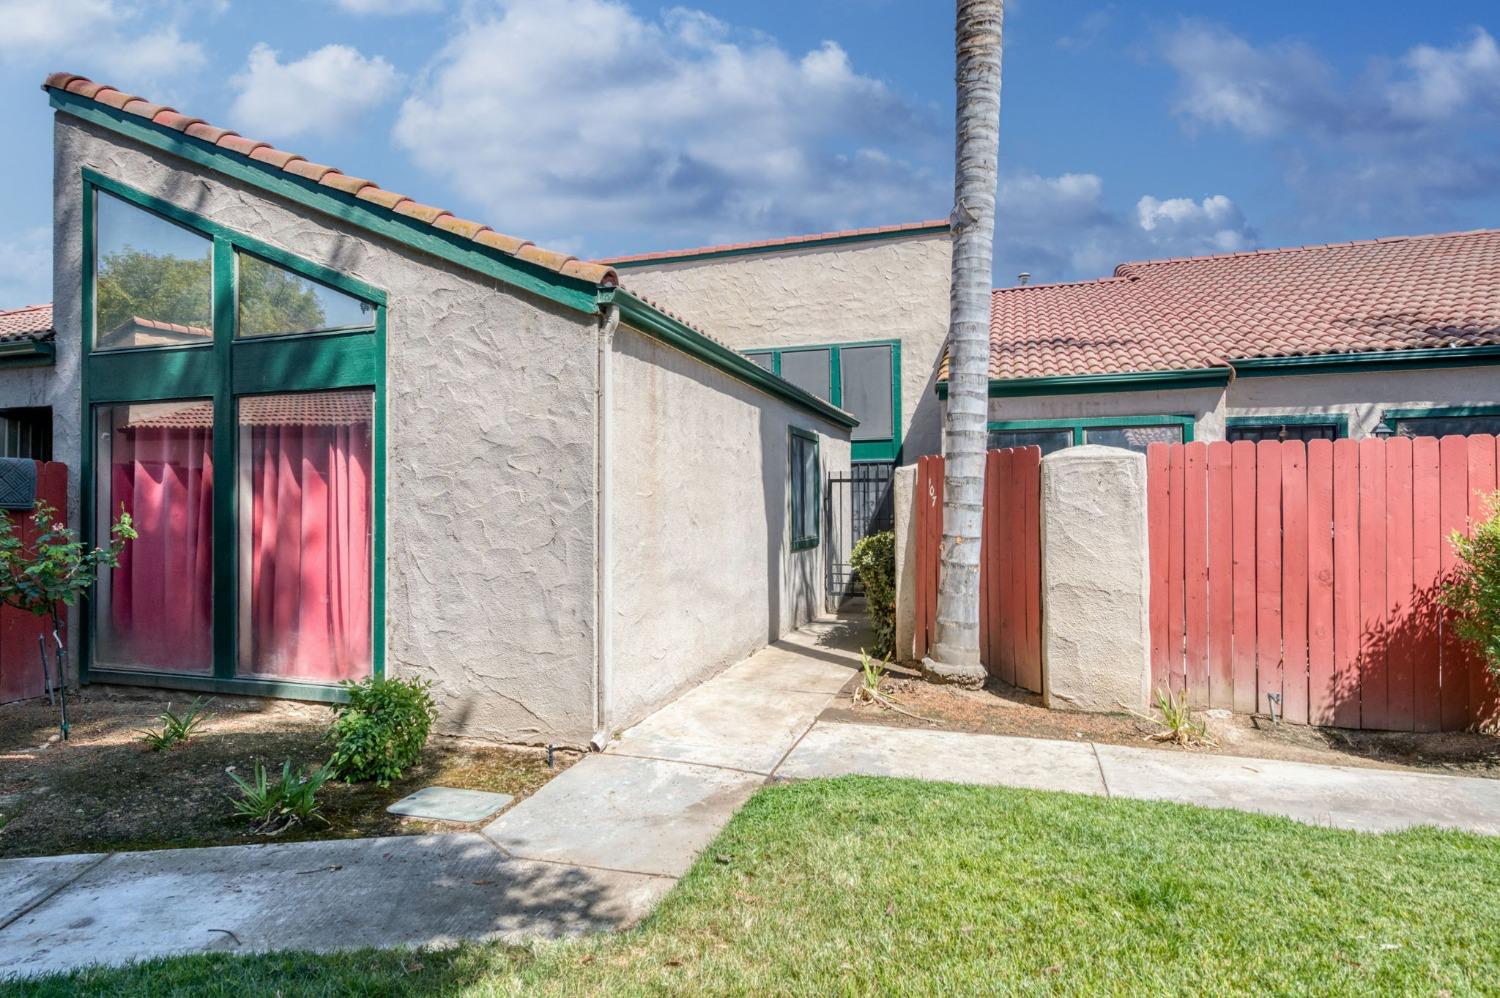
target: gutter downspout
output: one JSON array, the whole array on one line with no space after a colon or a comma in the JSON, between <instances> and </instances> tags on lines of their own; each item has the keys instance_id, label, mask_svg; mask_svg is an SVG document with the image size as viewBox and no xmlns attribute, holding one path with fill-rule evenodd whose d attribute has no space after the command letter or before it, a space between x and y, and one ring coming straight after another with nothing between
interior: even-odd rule
<instances>
[{"instance_id":1,"label":"gutter downspout","mask_svg":"<svg viewBox=\"0 0 1500 998\"><path fill-rule=\"evenodd\" d=\"M610 741L613 709L612 638L612 574L611 488L612 452L610 444L612 393L612 342L619 323L619 305L611 301L603 306L598 341L598 362L596 400L596 673L595 733L589 746L596 751L602 751Z\"/></svg>"}]
</instances>

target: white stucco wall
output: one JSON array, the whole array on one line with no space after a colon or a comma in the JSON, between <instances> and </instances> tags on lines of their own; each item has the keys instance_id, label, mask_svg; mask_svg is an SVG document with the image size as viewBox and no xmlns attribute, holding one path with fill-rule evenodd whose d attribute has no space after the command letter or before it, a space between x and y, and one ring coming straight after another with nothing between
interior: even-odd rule
<instances>
[{"instance_id":1,"label":"white stucco wall","mask_svg":"<svg viewBox=\"0 0 1500 998\"><path fill-rule=\"evenodd\" d=\"M794 425L818 433L823 474L848 471L848 431L736 380L660 342L622 325L613 339L611 484L613 587L613 728L627 726L686 686L710 676L821 612L824 589L823 545L792 552L789 531L789 427Z\"/></svg>"},{"instance_id":2,"label":"white stucco wall","mask_svg":"<svg viewBox=\"0 0 1500 998\"><path fill-rule=\"evenodd\" d=\"M81 343L80 167L84 166L316 263L341 271L388 292L386 673L435 679L441 730L507 740L584 743L592 733L594 694L594 521L596 337L594 320L517 293L491 280L150 150L61 114L56 123L56 321L59 345Z\"/></svg>"},{"instance_id":3,"label":"white stucco wall","mask_svg":"<svg viewBox=\"0 0 1500 998\"><path fill-rule=\"evenodd\" d=\"M951 244L947 231L802 249L781 249L760 254L622 268L622 284L689 317L699 326L736 349L897 339L901 340L903 462L940 450L941 423L934 389L938 364L947 334Z\"/></svg>"}]
</instances>

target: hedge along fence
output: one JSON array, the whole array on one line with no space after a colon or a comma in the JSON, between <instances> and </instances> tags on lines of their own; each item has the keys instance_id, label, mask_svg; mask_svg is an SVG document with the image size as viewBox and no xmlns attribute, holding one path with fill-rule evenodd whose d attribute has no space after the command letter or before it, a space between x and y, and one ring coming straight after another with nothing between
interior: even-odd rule
<instances>
[{"instance_id":1,"label":"hedge along fence","mask_svg":"<svg viewBox=\"0 0 1500 998\"><path fill-rule=\"evenodd\" d=\"M1030 447L988 451L986 458L980 588L980 655L990 675L1033 692L1041 692L1041 647L1040 448ZM936 608L942 541L944 460L939 455L918 458L913 500L916 525L915 657L922 658L936 641Z\"/></svg>"},{"instance_id":2,"label":"hedge along fence","mask_svg":"<svg viewBox=\"0 0 1500 998\"><path fill-rule=\"evenodd\" d=\"M1477 651L1460 643L1436 595L1457 560L1448 536L1484 516L1486 497L1497 489L1497 439L1489 435L1417 439L1155 444L1147 450L1152 683L1186 692L1190 703L1247 712L1268 710L1268 695L1278 694L1287 721L1390 730L1457 731L1500 721L1500 693Z\"/></svg>"}]
</instances>

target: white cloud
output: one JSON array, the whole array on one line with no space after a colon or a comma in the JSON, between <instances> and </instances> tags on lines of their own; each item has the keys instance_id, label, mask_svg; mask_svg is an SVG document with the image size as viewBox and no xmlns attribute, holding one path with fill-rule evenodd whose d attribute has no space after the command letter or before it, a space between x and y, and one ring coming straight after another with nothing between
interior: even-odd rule
<instances>
[{"instance_id":1,"label":"white cloud","mask_svg":"<svg viewBox=\"0 0 1500 998\"><path fill-rule=\"evenodd\" d=\"M360 15L397 15L422 12L433 12L441 10L444 5L443 0L333 0L337 7L349 13Z\"/></svg>"},{"instance_id":2,"label":"white cloud","mask_svg":"<svg viewBox=\"0 0 1500 998\"><path fill-rule=\"evenodd\" d=\"M586 236L593 253L686 245L943 215L948 202L947 146L936 114L912 106L876 79L856 71L844 49L832 41L802 53L789 52L765 35L739 31L702 12L673 8L650 20L617 0L494 0L469 6L453 37L402 109L393 135L421 167L443 178L485 210L487 220L534 239L556 241Z\"/></svg>"},{"instance_id":3,"label":"white cloud","mask_svg":"<svg viewBox=\"0 0 1500 998\"><path fill-rule=\"evenodd\" d=\"M1253 236L1240 209L1230 198L1221 194L1206 197L1196 202L1190 198L1171 198L1163 201L1149 195L1141 197L1136 206L1138 227L1151 240L1170 245L1177 250L1186 250L1186 256L1204 253L1240 251L1249 247L1253 241Z\"/></svg>"},{"instance_id":4,"label":"white cloud","mask_svg":"<svg viewBox=\"0 0 1500 998\"><path fill-rule=\"evenodd\" d=\"M1493 114L1500 99L1500 48L1486 30L1475 28L1467 45L1459 44L1446 49L1421 44L1406 53L1401 62L1409 75L1392 81L1386 88L1386 98L1393 114L1421 124L1451 119L1472 109L1487 109Z\"/></svg>"},{"instance_id":5,"label":"white cloud","mask_svg":"<svg viewBox=\"0 0 1500 998\"><path fill-rule=\"evenodd\" d=\"M0 61L18 65L49 65L102 76L110 83L129 88L138 83L152 84L202 66L206 59L201 45L183 38L176 23L181 12L175 3L147 2L132 6L112 0L0 0Z\"/></svg>"},{"instance_id":6,"label":"white cloud","mask_svg":"<svg viewBox=\"0 0 1500 998\"><path fill-rule=\"evenodd\" d=\"M50 227L43 226L0 235L0 308L12 308L24 305L52 301L52 235Z\"/></svg>"},{"instance_id":7,"label":"white cloud","mask_svg":"<svg viewBox=\"0 0 1500 998\"><path fill-rule=\"evenodd\" d=\"M393 95L400 78L395 68L380 56L367 57L349 46L333 44L317 49L298 60L282 63L276 51L262 43L251 49L245 70L230 81L238 93L230 112L233 121L248 132L276 139L290 138L311 130L332 130L346 126Z\"/></svg>"}]
</instances>

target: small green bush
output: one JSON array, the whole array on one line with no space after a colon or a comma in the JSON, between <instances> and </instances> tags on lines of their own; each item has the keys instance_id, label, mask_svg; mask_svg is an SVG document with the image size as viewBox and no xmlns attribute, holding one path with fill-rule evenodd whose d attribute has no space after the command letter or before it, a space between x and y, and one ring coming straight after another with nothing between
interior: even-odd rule
<instances>
[{"instance_id":1,"label":"small green bush","mask_svg":"<svg viewBox=\"0 0 1500 998\"><path fill-rule=\"evenodd\" d=\"M325 822L317 796L322 787L332 774L326 765L309 773L293 775L290 761L284 762L279 780L271 780L263 763L255 761L253 782L247 781L233 773L228 774L239 789L239 796L230 798L236 814L249 820L258 833L276 835L295 825L317 820Z\"/></svg>"},{"instance_id":2,"label":"small green bush","mask_svg":"<svg viewBox=\"0 0 1500 998\"><path fill-rule=\"evenodd\" d=\"M1500 679L1500 491L1488 498L1489 518L1473 525L1473 537L1466 537L1456 532L1450 537L1460 563L1454 573L1444 584L1440 594L1440 602L1457 614L1456 629L1460 637L1474 645L1482 654L1491 673Z\"/></svg>"},{"instance_id":3,"label":"small green bush","mask_svg":"<svg viewBox=\"0 0 1500 998\"><path fill-rule=\"evenodd\" d=\"M341 685L349 695L349 703L334 706L335 716L328 737L335 743L328 767L347 782L374 780L382 789L418 760L436 715L436 710L430 693L431 681L415 679L372 679L359 682L345 681Z\"/></svg>"},{"instance_id":4,"label":"small green bush","mask_svg":"<svg viewBox=\"0 0 1500 998\"><path fill-rule=\"evenodd\" d=\"M895 535L890 530L867 535L854 546L851 559L852 566L857 571L865 592L873 635L874 654L878 657L890 657L894 651L895 623Z\"/></svg>"},{"instance_id":5,"label":"small green bush","mask_svg":"<svg viewBox=\"0 0 1500 998\"><path fill-rule=\"evenodd\" d=\"M210 716L206 711L206 704L200 699L195 699L181 715L173 712L170 702L158 721L164 726L160 732L150 728L139 729L141 739L150 751L161 751L169 749L178 744L187 742L201 731L203 725Z\"/></svg>"}]
</instances>

